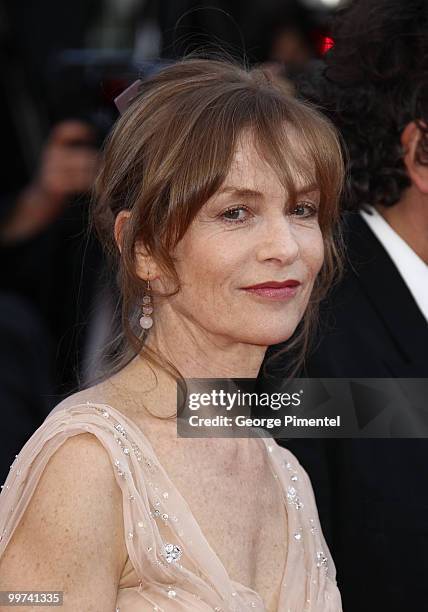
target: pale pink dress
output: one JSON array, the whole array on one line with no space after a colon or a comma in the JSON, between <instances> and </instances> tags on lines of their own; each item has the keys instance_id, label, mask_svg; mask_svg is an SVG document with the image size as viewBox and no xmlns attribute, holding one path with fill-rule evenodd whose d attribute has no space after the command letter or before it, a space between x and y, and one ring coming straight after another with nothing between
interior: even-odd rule
<instances>
[{"instance_id":1,"label":"pale pink dress","mask_svg":"<svg viewBox=\"0 0 428 612\"><path fill-rule=\"evenodd\" d=\"M265 611L264 601L254 590L231 580L224 566L205 538L189 507L160 464L149 441L133 422L109 405L89 402L62 408L60 403L26 443L12 465L0 497L0 558L4 551L27 506L45 466L52 455L68 437L85 432L93 433L103 445L109 455L117 482L123 494L124 530L129 557L120 580L116 605L119 612L171 611ZM287 518L288 546L277 612L341 612L341 598L335 582L335 569L321 531L313 493L308 477L293 455L269 438L261 438L266 447L273 473L282 487Z\"/></svg>"}]
</instances>

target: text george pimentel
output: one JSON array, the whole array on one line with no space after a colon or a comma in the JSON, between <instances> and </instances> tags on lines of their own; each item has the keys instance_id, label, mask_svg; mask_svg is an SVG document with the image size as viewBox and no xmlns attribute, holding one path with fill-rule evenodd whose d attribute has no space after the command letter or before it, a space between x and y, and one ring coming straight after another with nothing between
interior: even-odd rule
<instances>
[{"instance_id":1,"label":"text george pimentel","mask_svg":"<svg viewBox=\"0 0 428 612\"><path fill-rule=\"evenodd\" d=\"M326 417L308 418L286 415L282 418L253 418L240 415L233 417L229 417L222 415L217 415L213 417L200 417L196 415L192 415L188 420L191 427L261 427L265 428L288 427L340 427L340 415L333 417Z\"/></svg>"}]
</instances>

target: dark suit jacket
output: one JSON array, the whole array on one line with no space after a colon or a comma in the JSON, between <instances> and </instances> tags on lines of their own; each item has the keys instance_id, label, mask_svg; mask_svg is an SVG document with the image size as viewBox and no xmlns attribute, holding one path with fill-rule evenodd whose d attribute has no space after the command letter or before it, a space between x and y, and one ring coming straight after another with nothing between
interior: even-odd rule
<instances>
[{"instance_id":1,"label":"dark suit jacket","mask_svg":"<svg viewBox=\"0 0 428 612\"><path fill-rule=\"evenodd\" d=\"M336 565L345 612L414 612L428 609L428 439L295 440L286 441L287 447L294 452L310 475L316 495L322 525ZM403 280L385 250L359 214L352 214L346 219L345 234L348 256L345 276L321 308L322 340L308 362L307 375L313 377L373 377L392 378L428 377L428 326Z\"/></svg>"}]
</instances>

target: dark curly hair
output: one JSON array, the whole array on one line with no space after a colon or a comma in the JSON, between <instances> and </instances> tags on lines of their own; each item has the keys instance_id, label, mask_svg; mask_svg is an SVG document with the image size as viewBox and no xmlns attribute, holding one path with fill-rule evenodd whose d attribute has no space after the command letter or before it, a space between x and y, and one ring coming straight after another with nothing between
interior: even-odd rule
<instances>
[{"instance_id":1,"label":"dark curly hair","mask_svg":"<svg viewBox=\"0 0 428 612\"><path fill-rule=\"evenodd\" d=\"M409 122L416 121L422 135L417 152L417 162L428 165L428 2L424 0L356 0L351 6L337 16L332 25L332 33L335 44L326 56L324 61L314 62L305 73L294 77L299 95L317 104L330 118L342 134L348 160L348 173L344 196L344 209L357 209L367 204L379 204L391 206L398 202L402 193L410 184L403 160L403 152L400 139L402 131Z\"/></svg>"}]
</instances>

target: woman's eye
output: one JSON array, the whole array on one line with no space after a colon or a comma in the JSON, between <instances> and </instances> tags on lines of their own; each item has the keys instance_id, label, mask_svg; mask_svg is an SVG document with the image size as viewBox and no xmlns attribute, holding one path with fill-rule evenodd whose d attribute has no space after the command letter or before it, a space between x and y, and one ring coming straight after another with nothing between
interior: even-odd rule
<instances>
[{"instance_id":1,"label":"woman's eye","mask_svg":"<svg viewBox=\"0 0 428 612\"><path fill-rule=\"evenodd\" d=\"M317 207L313 204L309 202L300 202L291 210L291 214L298 217L302 218L306 218L316 216L317 212Z\"/></svg>"},{"instance_id":2,"label":"woman's eye","mask_svg":"<svg viewBox=\"0 0 428 612\"><path fill-rule=\"evenodd\" d=\"M241 223L247 221L249 212L247 208L241 206L239 207L232 208L225 211L221 214L222 219L228 222L234 222Z\"/></svg>"}]
</instances>

